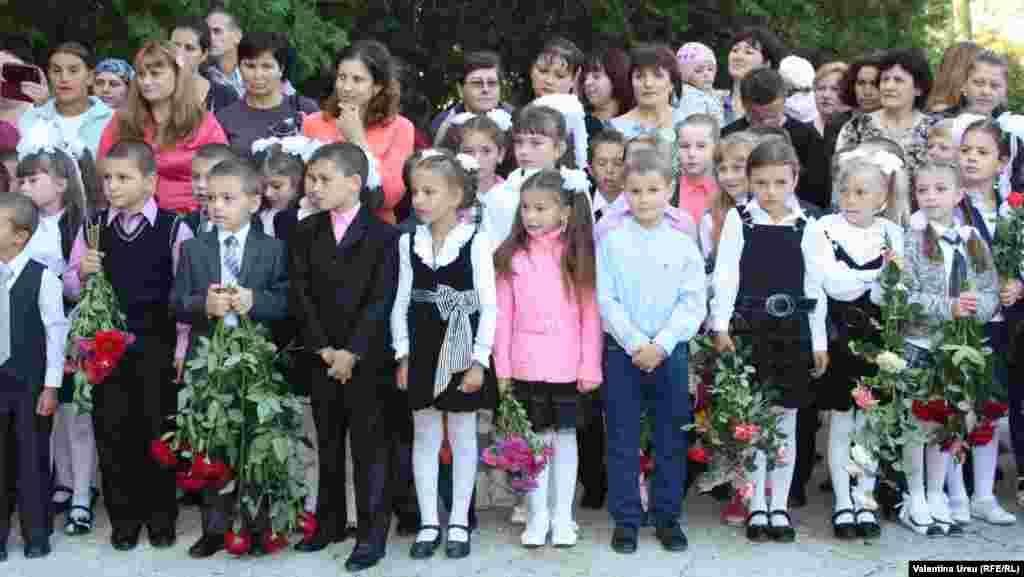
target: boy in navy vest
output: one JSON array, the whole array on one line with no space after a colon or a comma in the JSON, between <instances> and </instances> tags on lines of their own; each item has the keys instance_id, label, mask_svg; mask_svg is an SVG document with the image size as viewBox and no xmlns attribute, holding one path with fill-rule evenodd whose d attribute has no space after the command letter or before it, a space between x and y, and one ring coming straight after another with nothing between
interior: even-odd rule
<instances>
[{"instance_id":1,"label":"boy in navy vest","mask_svg":"<svg viewBox=\"0 0 1024 577\"><path fill-rule=\"evenodd\" d=\"M0 197L0 452L10 446L7 437L13 430L17 457L0 456L0 467L15 467L17 503L22 527L26 558L38 558L50 553L49 535L52 523L50 513L50 432L63 372L64 346L68 330L68 323L64 314L61 282L54 273L38 262L30 259L24 249L38 224L38 212L31 200L19 194L3 193ZM0 486L0 562L7 558L6 543L10 527L10 487ZM0 484L6 485L11 477L8 470L0 473Z\"/></svg>"},{"instance_id":2,"label":"boy in navy vest","mask_svg":"<svg viewBox=\"0 0 1024 577\"><path fill-rule=\"evenodd\" d=\"M180 368L188 342L188 325L175 325L171 312L171 299L180 244L193 236L191 229L176 214L158 209L153 195L156 187L156 163L152 149L144 141L122 140L113 146L102 163L101 173L110 208L95 216L101 226L99 247L86 247L81 230L76 238L64 280L66 293L76 297L89 276L103 270L111 282L121 311L125 314L128 329L136 338L115 370L94 393L94 426L102 476L103 497L112 525L111 544L120 551L136 547L142 526L147 525L150 543L158 549L174 545L177 509L174 473L164 469L150 457L149 444L171 426L168 417L176 412L177 398L172 362Z\"/></svg>"},{"instance_id":3,"label":"boy in navy vest","mask_svg":"<svg viewBox=\"0 0 1024 577\"><path fill-rule=\"evenodd\" d=\"M288 279L284 244L250 225L252 216L260 207L262 184L258 173L245 161L231 159L216 164L209 172L209 217L215 228L185 243L175 286L174 306L178 319L192 323L192 340L211 333L216 319L224 318L225 326L237 325L238 315L246 315L254 321L267 324L285 319L288 308ZM232 526L234 493L226 494L210 489L203 496L203 535L188 551L193 558L209 557L225 547L224 535ZM252 554L264 552L263 531L266 527L266 515L260 514L255 520L244 514L246 531L254 538ZM220 289L227 286L238 287L234 294Z\"/></svg>"}]
</instances>

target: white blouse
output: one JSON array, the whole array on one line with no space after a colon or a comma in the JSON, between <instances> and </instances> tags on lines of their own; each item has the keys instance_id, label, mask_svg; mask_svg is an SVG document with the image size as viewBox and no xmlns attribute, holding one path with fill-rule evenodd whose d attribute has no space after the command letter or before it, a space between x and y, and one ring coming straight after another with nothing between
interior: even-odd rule
<instances>
[{"instance_id":1,"label":"white blouse","mask_svg":"<svg viewBox=\"0 0 1024 577\"><path fill-rule=\"evenodd\" d=\"M824 291L830 297L838 301L851 302L859 298L867 291L871 291L870 299L876 304L880 303L882 294L879 279L882 269L866 270L855 270L836 258L832 243L838 244L856 264L862 266L876 259L883 254L887 243L900 258L904 251L903 231L900 226L884 218L876 218L870 227L864 228L853 225L841 214L829 214L809 225L806 234L816 237L811 246L821 249L811 254L815 267L823 271Z\"/></svg>"}]
</instances>

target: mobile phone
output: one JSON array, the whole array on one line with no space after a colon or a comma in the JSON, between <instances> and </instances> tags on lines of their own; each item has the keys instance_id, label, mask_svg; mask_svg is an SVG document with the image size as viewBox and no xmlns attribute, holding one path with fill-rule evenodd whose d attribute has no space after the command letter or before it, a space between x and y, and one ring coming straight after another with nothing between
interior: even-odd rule
<instances>
[{"instance_id":1,"label":"mobile phone","mask_svg":"<svg viewBox=\"0 0 1024 577\"><path fill-rule=\"evenodd\" d=\"M9 63L2 65L2 71L3 81L0 85L0 94L3 98L28 102L32 102L32 98L23 93L21 89L21 83L26 82L41 83L41 79L39 70L32 66Z\"/></svg>"}]
</instances>

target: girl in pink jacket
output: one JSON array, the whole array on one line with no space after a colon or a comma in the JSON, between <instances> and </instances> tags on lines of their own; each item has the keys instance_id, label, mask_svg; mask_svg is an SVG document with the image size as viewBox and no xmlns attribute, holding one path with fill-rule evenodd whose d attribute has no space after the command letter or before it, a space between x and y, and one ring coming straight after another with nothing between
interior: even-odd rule
<instances>
[{"instance_id":1,"label":"girl in pink jacket","mask_svg":"<svg viewBox=\"0 0 1024 577\"><path fill-rule=\"evenodd\" d=\"M543 547L550 531L554 547L571 547L577 543L577 530L572 515L578 463L576 428L584 413L577 408L580 395L595 390L602 380L601 361L602 328L595 295L595 256L588 179L581 170L541 170L522 184L520 207L510 235L495 253L498 311L493 359L500 389L511 387L516 397L524 405L533 426L554 449L553 459L538 479L539 486L528 494L528 522L520 540L525 547ZM549 490L555 492L549 509Z\"/></svg>"}]
</instances>

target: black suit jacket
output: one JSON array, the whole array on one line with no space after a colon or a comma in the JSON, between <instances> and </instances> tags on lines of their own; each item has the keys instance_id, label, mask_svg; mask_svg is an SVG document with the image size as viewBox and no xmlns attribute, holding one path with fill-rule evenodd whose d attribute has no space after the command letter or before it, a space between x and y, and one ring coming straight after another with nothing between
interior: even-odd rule
<instances>
[{"instance_id":1,"label":"black suit jacket","mask_svg":"<svg viewBox=\"0 0 1024 577\"><path fill-rule=\"evenodd\" d=\"M288 262L283 243L265 234L256 228L250 227L246 238L238 284L253 291L253 305L248 317L258 322L267 323L284 319L288 314ZM206 313L206 297L209 286L221 283L221 258L218 234L215 229L183 242L178 270L175 280L174 307L178 320L192 324L192 338L209 334L212 324Z\"/></svg>"},{"instance_id":2,"label":"black suit jacket","mask_svg":"<svg viewBox=\"0 0 1024 577\"><path fill-rule=\"evenodd\" d=\"M795 192L799 198L820 208L828 208L831 204L831 187L829 177L830 169L826 155L824 142L813 125L804 123L787 116L783 128L788 132L801 164L801 172ZM748 118L742 118L726 126L722 131L722 136L749 129L750 125Z\"/></svg>"},{"instance_id":3,"label":"black suit jacket","mask_svg":"<svg viewBox=\"0 0 1024 577\"><path fill-rule=\"evenodd\" d=\"M313 354L326 347L348 350L361 358L360 365L384 366L389 364L387 338L390 315L397 288L398 266L397 248L398 230L380 220L364 205L359 210L340 242L335 241L331 213L325 212L312 215L297 223L288 243L291 275L290 301L293 313L301 329L302 341L307 350Z\"/></svg>"}]
</instances>

